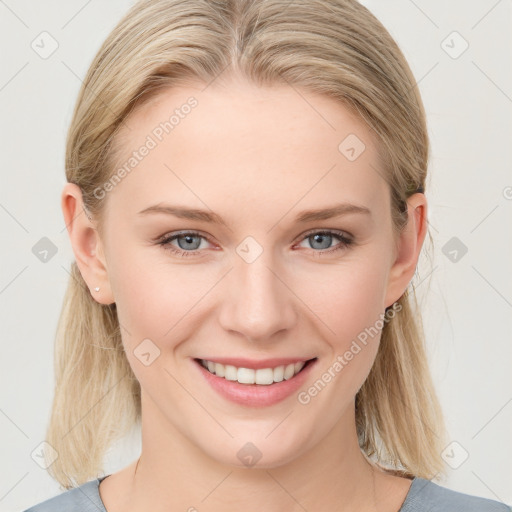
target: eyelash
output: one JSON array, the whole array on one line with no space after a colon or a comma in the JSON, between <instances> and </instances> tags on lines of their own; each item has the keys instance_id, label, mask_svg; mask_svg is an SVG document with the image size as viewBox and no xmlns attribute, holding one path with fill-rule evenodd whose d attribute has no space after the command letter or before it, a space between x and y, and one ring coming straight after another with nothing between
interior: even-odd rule
<instances>
[{"instance_id":1,"label":"eyelash","mask_svg":"<svg viewBox=\"0 0 512 512\"><path fill-rule=\"evenodd\" d=\"M305 233L300 241L300 242L314 235L320 234L323 235L330 235L338 239L341 242L333 248L318 251L318 250L311 249L315 255L319 257L323 255L337 252L348 248L355 243L353 239L348 237L344 232L328 230L315 230ZM170 245L173 240L188 235L201 237L209 241L209 239L200 233L193 231L187 231L162 237L157 244L162 246L164 250L168 251L180 257L185 257L196 256L201 252L200 250L190 251L185 251L174 247Z\"/></svg>"}]
</instances>

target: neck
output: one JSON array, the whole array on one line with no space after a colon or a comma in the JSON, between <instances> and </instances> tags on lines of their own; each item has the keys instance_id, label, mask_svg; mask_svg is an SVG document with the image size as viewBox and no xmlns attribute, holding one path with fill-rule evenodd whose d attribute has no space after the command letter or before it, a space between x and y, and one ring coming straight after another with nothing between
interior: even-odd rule
<instances>
[{"instance_id":1,"label":"neck","mask_svg":"<svg viewBox=\"0 0 512 512\"><path fill-rule=\"evenodd\" d=\"M245 510L249 512L263 510L273 512L314 510L361 511L375 511L375 468L366 459L359 448L355 426L354 411L350 411L325 438L312 449L286 464L267 468L241 468L223 464L208 457L167 422L154 421L153 416L143 414L143 418L151 417L153 421L142 424L142 453L137 463L132 465L131 482L127 500L129 511L150 510L157 512L172 509L194 512L203 510L227 512Z\"/></svg>"},{"instance_id":2,"label":"neck","mask_svg":"<svg viewBox=\"0 0 512 512\"><path fill-rule=\"evenodd\" d=\"M376 511L375 481L374 470L364 459L347 473L345 467L330 468L328 463L321 466L295 461L291 464L277 468L261 469L253 469L225 468L221 470L199 466L194 472L188 464L176 463L164 473L156 472L153 464L141 454L133 474L133 488L130 502L139 505L129 510L145 510L150 509L156 512L172 509L194 512L203 510L207 505L207 510L229 512L243 510L250 512L264 510L272 512L315 510L335 510L342 512L355 510L372 512Z\"/></svg>"}]
</instances>

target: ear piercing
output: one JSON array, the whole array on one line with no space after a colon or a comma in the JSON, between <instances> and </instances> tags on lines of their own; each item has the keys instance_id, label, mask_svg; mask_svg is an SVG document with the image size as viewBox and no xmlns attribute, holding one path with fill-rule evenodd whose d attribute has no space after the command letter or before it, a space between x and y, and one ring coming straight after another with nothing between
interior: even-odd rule
<instances>
[{"instance_id":1,"label":"ear piercing","mask_svg":"<svg viewBox=\"0 0 512 512\"><path fill-rule=\"evenodd\" d=\"M93 289L97 292L99 292L100 288L101 287L96 287Z\"/></svg>"}]
</instances>

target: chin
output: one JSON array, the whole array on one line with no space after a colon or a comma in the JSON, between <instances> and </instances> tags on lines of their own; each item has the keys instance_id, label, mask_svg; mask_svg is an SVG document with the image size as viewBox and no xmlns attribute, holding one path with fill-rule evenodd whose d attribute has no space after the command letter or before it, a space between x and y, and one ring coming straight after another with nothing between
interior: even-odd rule
<instances>
[{"instance_id":1,"label":"chin","mask_svg":"<svg viewBox=\"0 0 512 512\"><path fill-rule=\"evenodd\" d=\"M288 428L282 435L278 435L274 432L269 435L260 433L254 436L247 435L243 436L237 436L222 443L218 443L214 440L207 446L199 446L207 456L219 463L237 468L252 469L271 469L283 466L291 462L307 450L312 438L305 435L291 436ZM305 440L309 438L309 443Z\"/></svg>"}]
</instances>

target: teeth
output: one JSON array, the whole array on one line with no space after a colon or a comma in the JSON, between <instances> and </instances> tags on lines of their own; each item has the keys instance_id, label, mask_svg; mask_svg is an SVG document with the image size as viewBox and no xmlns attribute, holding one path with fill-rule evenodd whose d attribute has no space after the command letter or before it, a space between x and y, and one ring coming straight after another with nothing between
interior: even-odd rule
<instances>
[{"instance_id":1,"label":"teeth","mask_svg":"<svg viewBox=\"0 0 512 512\"><path fill-rule=\"evenodd\" d=\"M284 378L284 371L285 367L282 365L273 370L273 378L274 382L281 382Z\"/></svg>"},{"instance_id":2,"label":"teeth","mask_svg":"<svg viewBox=\"0 0 512 512\"><path fill-rule=\"evenodd\" d=\"M255 383L261 385L269 385L273 383L274 382L273 377L274 372L272 368L267 368L265 369L257 369L255 372Z\"/></svg>"},{"instance_id":3,"label":"teeth","mask_svg":"<svg viewBox=\"0 0 512 512\"><path fill-rule=\"evenodd\" d=\"M295 372L295 366L293 363L286 366L284 372L284 380L288 380L293 377L293 376Z\"/></svg>"},{"instance_id":4,"label":"teeth","mask_svg":"<svg viewBox=\"0 0 512 512\"><path fill-rule=\"evenodd\" d=\"M237 368L233 366L229 365L225 365L225 375L224 377L226 380L235 381L237 380Z\"/></svg>"},{"instance_id":5,"label":"teeth","mask_svg":"<svg viewBox=\"0 0 512 512\"><path fill-rule=\"evenodd\" d=\"M251 369L243 368L238 368L237 373L237 379L239 383L246 384L254 384L255 382L255 370Z\"/></svg>"},{"instance_id":6,"label":"teeth","mask_svg":"<svg viewBox=\"0 0 512 512\"><path fill-rule=\"evenodd\" d=\"M220 363L215 363L211 361L201 360L201 364L213 374L231 381L237 381L243 384L247 384L270 385L276 382L280 382L284 380L288 380L301 371L306 362L300 362L283 365L273 368L265 368L256 370L247 368L240 368L230 365L224 365Z\"/></svg>"},{"instance_id":7,"label":"teeth","mask_svg":"<svg viewBox=\"0 0 512 512\"><path fill-rule=\"evenodd\" d=\"M215 363L215 374L220 377L224 377L225 375L225 369L224 365L217 363Z\"/></svg>"}]
</instances>

